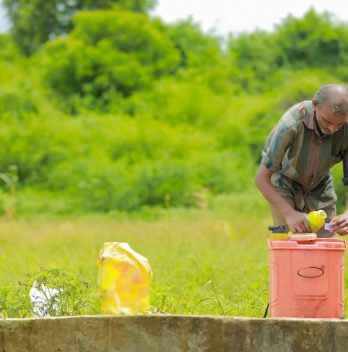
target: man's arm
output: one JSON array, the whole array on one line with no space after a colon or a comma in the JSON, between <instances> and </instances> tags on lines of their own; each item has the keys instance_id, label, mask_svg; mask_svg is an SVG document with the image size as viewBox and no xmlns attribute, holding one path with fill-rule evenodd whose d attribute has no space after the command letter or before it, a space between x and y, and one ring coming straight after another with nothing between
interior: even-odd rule
<instances>
[{"instance_id":1,"label":"man's arm","mask_svg":"<svg viewBox=\"0 0 348 352\"><path fill-rule=\"evenodd\" d=\"M348 192L346 195L346 207L345 212L341 215L334 217L330 223L330 228L331 226L330 232L335 232L341 235L347 235L348 233Z\"/></svg>"},{"instance_id":2,"label":"man's arm","mask_svg":"<svg viewBox=\"0 0 348 352\"><path fill-rule=\"evenodd\" d=\"M292 208L290 204L281 196L271 181L272 172L268 170L262 163L256 175L255 184L272 207L276 208L283 216L291 231L301 232L302 233L311 232L305 214L299 212Z\"/></svg>"},{"instance_id":3,"label":"man's arm","mask_svg":"<svg viewBox=\"0 0 348 352\"><path fill-rule=\"evenodd\" d=\"M348 233L348 193L346 193L346 209L345 211L342 215L334 217L330 223L331 228L329 232L335 232L341 235L347 235ZM348 184L348 150L347 148L343 154L343 177L342 181L346 187Z\"/></svg>"}]
</instances>

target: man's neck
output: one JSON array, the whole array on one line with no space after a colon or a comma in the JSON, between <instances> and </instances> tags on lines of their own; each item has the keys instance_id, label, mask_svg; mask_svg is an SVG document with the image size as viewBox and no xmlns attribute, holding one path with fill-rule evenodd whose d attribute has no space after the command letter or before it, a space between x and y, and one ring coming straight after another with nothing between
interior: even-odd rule
<instances>
[{"instance_id":1,"label":"man's neck","mask_svg":"<svg viewBox=\"0 0 348 352\"><path fill-rule=\"evenodd\" d=\"M325 133L324 134L317 120L316 113L314 110L314 115L315 127L318 132L320 137L323 137L327 136Z\"/></svg>"}]
</instances>

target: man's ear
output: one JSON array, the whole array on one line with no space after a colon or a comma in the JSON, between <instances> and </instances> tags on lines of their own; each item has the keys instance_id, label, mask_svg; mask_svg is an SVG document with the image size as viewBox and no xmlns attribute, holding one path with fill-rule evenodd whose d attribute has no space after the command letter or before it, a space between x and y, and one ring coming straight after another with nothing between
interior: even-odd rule
<instances>
[{"instance_id":1,"label":"man's ear","mask_svg":"<svg viewBox=\"0 0 348 352\"><path fill-rule=\"evenodd\" d=\"M312 106L315 111L318 105L317 101L314 99L312 101Z\"/></svg>"}]
</instances>

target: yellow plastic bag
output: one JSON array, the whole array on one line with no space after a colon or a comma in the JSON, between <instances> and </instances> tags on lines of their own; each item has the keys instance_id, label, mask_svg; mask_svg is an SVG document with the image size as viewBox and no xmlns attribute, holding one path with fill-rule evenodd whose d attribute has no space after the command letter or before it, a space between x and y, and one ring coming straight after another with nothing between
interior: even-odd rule
<instances>
[{"instance_id":1,"label":"yellow plastic bag","mask_svg":"<svg viewBox=\"0 0 348 352\"><path fill-rule=\"evenodd\" d=\"M105 242L101 250L98 258L99 268L99 286L102 292L102 296L101 309L104 314L132 314L146 312L149 308L150 303L149 298L150 285L152 280L152 272L147 259L134 251L127 243L111 242Z\"/></svg>"}]
</instances>

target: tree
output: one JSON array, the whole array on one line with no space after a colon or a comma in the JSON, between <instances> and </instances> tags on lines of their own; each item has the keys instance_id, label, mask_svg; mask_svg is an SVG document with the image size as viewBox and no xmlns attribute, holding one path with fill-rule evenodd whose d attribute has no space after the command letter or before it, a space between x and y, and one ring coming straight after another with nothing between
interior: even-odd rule
<instances>
[{"instance_id":1,"label":"tree","mask_svg":"<svg viewBox=\"0 0 348 352\"><path fill-rule=\"evenodd\" d=\"M219 39L210 35L204 34L198 24L194 23L191 18L169 26L168 31L169 36L179 51L181 56L180 67L186 68L193 67L209 66L213 64L219 64L221 59L221 51Z\"/></svg>"},{"instance_id":2,"label":"tree","mask_svg":"<svg viewBox=\"0 0 348 352\"><path fill-rule=\"evenodd\" d=\"M228 49L229 58L232 64L236 66L237 69L234 76L234 80L236 80L245 88L249 88L263 85L269 76L273 74L275 70L279 67L279 48L275 44L272 33L264 32L266 31L257 30L251 33L242 33L238 35L233 35L229 36Z\"/></svg>"},{"instance_id":3,"label":"tree","mask_svg":"<svg viewBox=\"0 0 348 352\"><path fill-rule=\"evenodd\" d=\"M30 55L37 50L40 45L55 36L69 32L72 28L73 24L71 19L76 12L82 10L86 10L107 9L115 6L132 11L143 13L154 7L156 0L48 0L4 0L3 2L12 25L11 32L15 41L24 54Z\"/></svg>"},{"instance_id":4,"label":"tree","mask_svg":"<svg viewBox=\"0 0 348 352\"><path fill-rule=\"evenodd\" d=\"M274 34L276 43L280 50L280 55L279 59L284 66L289 66L293 68L314 67L326 67L335 68L339 65L347 65L348 39L348 30L346 25L336 22L332 15L327 12L320 14L316 13L315 9L310 9L302 18L298 19L290 15L286 17L282 23L278 25Z\"/></svg>"},{"instance_id":5,"label":"tree","mask_svg":"<svg viewBox=\"0 0 348 352\"><path fill-rule=\"evenodd\" d=\"M69 35L52 40L46 44L43 56L47 73L46 78L50 86L67 100L82 99L85 106L106 110L111 101L117 98L130 96L136 91L149 86L152 80L171 73L178 64L179 60L179 53L170 39L166 36L157 20L153 20L144 14L135 13L129 11L100 10L96 11L82 11L74 17L75 28Z\"/></svg>"}]
</instances>

